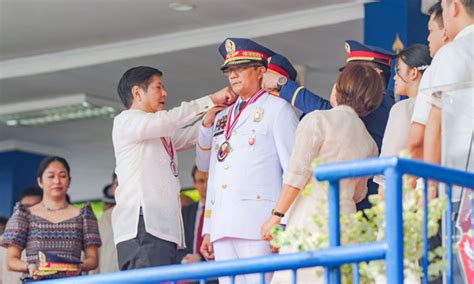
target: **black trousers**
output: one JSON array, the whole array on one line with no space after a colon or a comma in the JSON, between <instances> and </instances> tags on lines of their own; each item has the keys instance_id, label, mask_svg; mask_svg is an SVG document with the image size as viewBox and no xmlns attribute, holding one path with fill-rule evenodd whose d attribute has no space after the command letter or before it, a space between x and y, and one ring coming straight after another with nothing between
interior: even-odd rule
<instances>
[{"instance_id":1,"label":"black trousers","mask_svg":"<svg viewBox=\"0 0 474 284\"><path fill-rule=\"evenodd\" d=\"M140 216L137 236L133 239L121 242L117 244L117 249L119 268L121 270L126 270L149 267L168 265L175 263L175 261L177 250L177 246L175 243L160 239L146 232L143 217L141 214Z\"/></svg>"}]
</instances>

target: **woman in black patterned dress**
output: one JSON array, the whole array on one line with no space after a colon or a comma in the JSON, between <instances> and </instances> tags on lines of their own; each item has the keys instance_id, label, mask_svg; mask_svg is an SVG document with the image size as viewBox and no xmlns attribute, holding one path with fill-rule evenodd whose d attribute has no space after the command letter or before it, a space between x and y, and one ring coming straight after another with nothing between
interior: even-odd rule
<instances>
[{"instance_id":1,"label":"woman in black patterned dress","mask_svg":"<svg viewBox=\"0 0 474 284\"><path fill-rule=\"evenodd\" d=\"M66 195L70 182L70 168L66 160L60 157L47 157L40 164L37 176L38 185L43 189L43 201L33 207L27 208L19 203L15 207L14 213L8 222L1 245L9 250L7 260L9 270L23 273L22 280L57 278L79 275L83 271L88 271L96 268L98 261L97 252L101 242L96 219L89 204L81 209L75 208L66 201ZM38 271L39 262L38 251L45 252L75 262L81 262L81 252L84 251L85 258L78 266L77 272L60 272L47 276L39 277L34 274ZM20 259L21 251L26 250L26 262Z\"/></svg>"}]
</instances>

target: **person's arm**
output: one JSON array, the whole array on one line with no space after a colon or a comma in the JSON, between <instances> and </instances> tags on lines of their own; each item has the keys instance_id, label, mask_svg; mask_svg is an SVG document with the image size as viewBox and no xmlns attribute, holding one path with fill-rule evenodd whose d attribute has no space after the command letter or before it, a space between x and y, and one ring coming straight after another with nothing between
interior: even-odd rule
<instances>
[{"instance_id":1,"label":"person's arm","mask_svg":"<svg viewBox=\"0 0 474 284\"><path fill-rule=\"evenodd\" d=\"M283 181L282 190L275 206L274 210L285 215L293 203L302 188L303 189L310 179L312 174L311 164L319 153L320 146L324 140L324 134L318 117L314 117L318 113L314 113L304 117L297 127L295 142L289 162L284 174ZM272 228L279 224L282 218L272 214L262 226L261 231L262 239L267 240L271 240L271 232Z\"/></svg>"},{"instance_id":2,"label":"person's arm","mask_svg":"<svg viewBox=\"0 0 474 284\"><path fill-rule=\"evenodd\" d=\"M190 102L183 102L180 106L167 111L159 111L155 113L148 113L142 112L130 113L128 116L124 117L119 116L115 118L114 125L114 137L118 137L122 140L130 142L137 142L150 139L155 139L161 137L173 137L179 129L184 127L197 120L199 116L212 107L213 104L209 96ZM117 122L120 127L116 129Z\"/></svg>"},{"instance_id":3,"label":"person's arm","mask_svg":"<svg viewBox=\"0 0 474 284\"><path fill-rule=\"evenodd\" d=\"M208 184L206 203L205 207L204 220L202 232L203 240L200 248L199 249L200 254L207 260L214 260L214 254L213 245L210 240L210 236L212 223L212 217L213 201L210 200L214 197L214 192L213 180L209 179Z\"/></svg>"},{"instance_id":4,"label":"person's arm","mask_svg":"<svg viewBox=\"0 0 474 284\"><path fill-rule=\"evenodd\" d=\"M176 151L182 151L190 149L196 146L197 139L200 126L203 121L203 117L209 117L209 114L205 115L204 113L183 127L177 129L175 134L171 138L173 142L173 146L175 147ZM233 102L237 97L229 87L225 87L210 96L227 97L230 99L225 103ZM220 105L216 105L210 110L208 110L208 114L210 111L212 116L213 114L212 120L217 113L227 106Z\"/></svg>"},{"instance_id":5,"label":"person's arm","mask_svg":"<svg viewBox=\"0 0 474 284\"><path fill-rule=\"evenodd\" d=\"M304 113L308 113L315 110L321 110L328 109L332 108L329 101L313 93L305 88L294 81L288 79L284 86L279 85L279 82L283 76L283 80L285 77L278 73L274 72L266 72L263 76L262 85L264 88L272 90L281 87L278 93L277 91L278 96L282 98L288 102L293 106L299 109ZM269 93L275 94L273 91Z\"/></svg>"},{"instance_id":6,"label":"person's arm","mask_svg":"<svg viewBox=\"0 0 474 284\"><path fill-rule=\"evenodd\" d=\"M88 271L97 268L98 264L98 249L102 244L100 233L97 220L93 212L90 204L88 202L81 210L81 215L83 218L83 238L82 243L84 250L84 259L83 263L79 267L79 273L82 271Z\"/></svg>"},{"instance_id":7,"label":"person's arm","mask_svg":"<svg viewBox=\"0 0 474 284\"><path fill-rule=\"evenodd\" d=\"M21 260L21 255L22 249L16 246L12 245L8 247L7 254L7 266L9 271L20 272L29 272L31 277L35 271L37 271L38 267L37 266L33 264L28 267L28 263L25 261Z\"/></svg>"},{"instance_id":8,"label":"person's arm","mask_svg":"<svg viewBox=\"0 0 474 284\"><path fill-rule=\"evenodd\" d=\"M207 172L209 171L209 165L211 153L212 139L214 121L216 116L218 112L222 111L226 107L220 106L216 106L208 111L200 124L196 146L196 158L195 162L197 167L200 171Z\"/></svg>"},{"instance_id":9,"label":"person's arm","mask_svg":"<svg viewBox=\"0 0 474 284\"><path fill-rule=\"evenodd\" d=\"M295 135L299 120L292 108L285 103L278 113L273 123L273 137L280 163L281 168L282 168L284 172L287 168L295 142Z\"/></svg>"},{"instance_id":10,"label":"person's arm","mask_svg":"<svg viewBox=\"0 0 474 284\"><path fill-rule=\"evenodd\" d=\"M380 157L397 156L400 150L398 145L400 126L399 121L403 118L399 116L405 115L400 107L400 103L393 105L390 111L389 116L383 137L381 150Z\"/></svg>"},{"instance_id":11,"label":"person's arm","mask_svg":"<svg viewBox=\"0 0 474 284\"><path fill-rule=\"evenodd\" d=\"M84 271L86 272L97 268L98 264L98 247L93 245L89 245L91 246L87 246L84 250L84 254L85 256L83 262L80 266L80 271Z\"/></svg>"},{"instance_id":12,"label":"person's arm","mask_svg":"<svg viewBox=\"0 0 474 284\"><path fill-rule=\"evenodd\" d=\"M299 109L304 113L308 113L316 110L320 110L331 109L332 107L330 104L329 100L323 98L314 93L292 80L288 80L287 84L279 91L279 96L284 99L288 102L295 107Z\"/></svg>"},{"instance_id":13,"label":"person's arm","mask_svg":"<svg viewBox=\"0 0 474 284\"><path fill-rule=\"evenodd\" d=\"M15 207L13 214L8 221L1 242L1 246L7 249L7 258L6 256L8 270L18 272L30 272L31 277L33 272L37 270L37 266L32 264L27 269L28 263L22 260L21 259L21 253L26 246L29 227L28 217L29 213L25 206L18 202Z\"/></svg>"},{"instance_id":14,"label":"person's arm","mask_svg":"<svg viewBox=\"0 0 474 284\"><path fill-rule=\"evenodd\" d=\"M426 162L430 163L441 164L441 109L435 106L433 106L431 110L425 130L424 137L424 151L423 155Z\"/></svg>"},{"instance_id":15,"label":"person's arm","mask_svg":"<svg viewBox=\"0 0 474 284\"><path fill-rule=\"evenodd\" d=\"M196 144L196 158L195 162L197 167L200 171L207 172L209 171L209 166L211 153L212 139L212 127L208 128L201 126L199 129L198 140Z\"/></svg>"},{"instance_id":16,"label":"person's arm","mask_svg":"<svg viewBox=\"0 0 474 284\"><path fill-rule=\"evenodd\" d=\"M407 148L411 156L411 158L419 160L423 160L423 153L424 147L423 149L424 139L425 125L420 123L414 122L412 122L410 126L409 131L407 143Z\"/></svg>"}]
</instances>

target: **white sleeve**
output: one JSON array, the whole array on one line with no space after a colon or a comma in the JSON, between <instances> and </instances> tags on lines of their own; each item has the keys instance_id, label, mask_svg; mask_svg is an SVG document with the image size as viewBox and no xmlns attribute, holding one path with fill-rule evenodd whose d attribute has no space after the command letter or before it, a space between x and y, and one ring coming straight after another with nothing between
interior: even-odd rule
<instances>
[{"instance_id":1,"label":"white sleeve","mask_svg":"<svg viewBox=\"0 0 474 284\"><path fill-rule=\"evenodd\" d=\"M198 137L199 130L204 114L202 114L189 124L177 130L174 136L171 138L176 151L183 151L188 150L196 146L196 144Z\"/></svg>"},{"instance_id":2,"label":"white sleeve","mask_svg":"<svg viewBox=\"0 0 474 284\"><path fill-rule=\"evenodd\" d=\"M206 198L205 210L204 217L203 227L202 231L202 235L209 234L210 234L211 230L212 218L212 209L213 207L210 198ZM208 186L208 190L213 190L211 189L215 187L210 186Z\"/></svg>"},{"instance_id":3,"label":"white sleeve","mask_svg":"<svg viewBox=\"0 0 474 284\"><path fill-rule=\"evenodd\" d=\"M285 103L277 115L275 120L273 124L273 137L275 142L277 153L279 157L280 165L283 171L286 171L294 145L296 128L297 128L299 120L294 111L290 105Z\"/></svg>"},{"instance_id":4,"label":"white sleeve","mask_svg":"<svg viewBox=\"0 0 474 284\"><path fill-rule=\"evenodd\" d=\"M182 128L197 120L199 116L213 106L213 104L209 96L208 96L189 102L183 102L180 106L167 111L159 111L155 113L147 113L143 112L138 115L130 115L125 122L124 120L119 134L128 142L135 142L163 137L173 137L177 133L178 129Z\"/></svg>"},{"instance_id":5,"label":"white sleeve","mask_svg":"<svg viewBox=\"0 0 474 284\"><path fill-rule=\"evenodd\" d=\"M415 103L413 112L411 122L414 122L426 125L431 108L431 104L428 99L429 94L429 86L431 79L431 66L427 69L426 69L419 84L418 93L415 99Z\"/></svg>"},{"instance_id":6,"label":"white sleeve","mask_svg":"<svg viewBox=\"0 0 474 284\"><path fill-rule=\"evenodd\" d=\"M205 172L209 172L209 167L212 145L212 127L206 129L200 122L200 126L198 132L198 137L196 145L196 165L199 170Z\"/></svg>"},{"instance_id":7,"label":"white sleeve","mask_svg":"<svg viewBox=\"0 0 474 284\"><path fill-rule=\"evenodd\" d=\"M411 122L414 122L426 125L428 120L429 114L431 110L432 105L429 101L426 94L420 91L415 100L414 110L412 115Z\"/></svg>"},{"instance_id":8,"label":"white sleeve","mask_svg":"<svg viewBox=\"0 0 474 284\"><path fill-rule=\"evenodd\" d=\"M404 114L408 116L404 110L404 101L400 101L393 106L390 111L389 116L383 138L380 156L381 157L398 156L399 152L403 147L402 145L406 145L406 141L400 141L403 136L400 132L406 130L403 124L404 119L403 118Z\"/></svg>"}]
</instances>

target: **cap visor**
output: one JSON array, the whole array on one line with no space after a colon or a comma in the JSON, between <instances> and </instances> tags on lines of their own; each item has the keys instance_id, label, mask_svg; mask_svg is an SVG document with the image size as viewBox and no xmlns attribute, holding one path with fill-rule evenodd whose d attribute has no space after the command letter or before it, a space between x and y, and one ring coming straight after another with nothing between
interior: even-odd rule
<instances>
[{"instance_id":1,"label":"cap visor","mask_svg":"<svg viewBox=\"0 0 474 284\"><path fill-rule=\"evenodd\" d=\"M231 61L225 64L220 67L220 70L224 71L225 70L229 67L234 66L240 66L252 64L258 63L259 64L266 67L266 61L256 60L252 60L247 59L243 60L239 60Z\"/></svg>"}]
</instances>

